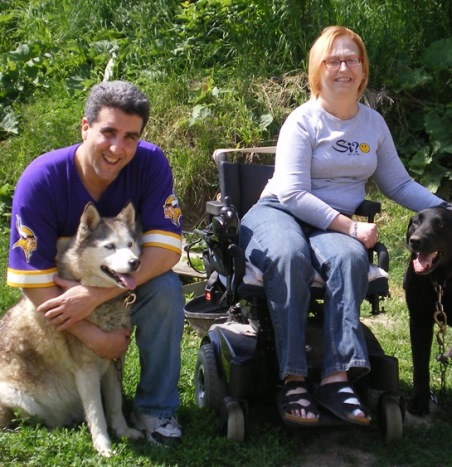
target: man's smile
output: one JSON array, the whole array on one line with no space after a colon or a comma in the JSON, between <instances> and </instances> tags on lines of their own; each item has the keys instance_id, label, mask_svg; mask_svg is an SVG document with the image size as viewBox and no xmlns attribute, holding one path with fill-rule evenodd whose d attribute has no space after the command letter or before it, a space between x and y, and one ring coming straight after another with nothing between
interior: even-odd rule
<instances>
[{"instance_id":1,"label":"man's smile","mask_svg":"<svg viewBox=\"0 0 452 467\"><path fill-rule=\"evenodd\" d=\"M110 157L104 154L103 155L104 160L110 164L114 164L118 163L120 159Z\"/></svg>"}]
</instances>

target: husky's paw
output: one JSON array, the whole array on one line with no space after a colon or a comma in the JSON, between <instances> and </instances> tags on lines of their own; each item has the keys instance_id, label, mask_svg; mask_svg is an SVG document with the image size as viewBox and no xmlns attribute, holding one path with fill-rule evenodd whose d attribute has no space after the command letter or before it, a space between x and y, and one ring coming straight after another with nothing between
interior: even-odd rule
<instances>
[{"instance_id":1,"label":"husky's paw","mask_svg":"<svg viewBox=\"0 0 452 467\"><path fill-rule=\"evenodd\" d=\"M94 449L102 456L108 458L109 458L116 453L111 449L111 443L110 441L103 438L99 438L101 439L93 440Z\"/></svg>"},{"instance_id":2,"label":"husky's paw","mask_svg":"<svg viewBox=\"0 0 452 467\"><path fill-rule=\"evenodd\" d=\"M140 431L136 429L129 427L124 428L126 429L118 430L116 433L118 437L125 437L131 439L140 439L144 437L143 433Z\"/></svg>"}]
</instances>

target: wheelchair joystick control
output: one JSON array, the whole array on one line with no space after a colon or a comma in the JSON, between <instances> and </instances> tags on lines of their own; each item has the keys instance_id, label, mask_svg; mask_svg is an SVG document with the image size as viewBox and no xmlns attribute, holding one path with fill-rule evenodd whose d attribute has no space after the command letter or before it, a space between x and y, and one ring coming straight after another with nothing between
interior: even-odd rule
<instances>
[{"instance_id":1,"label":"wheelchair joystick control","mask_svg":"<svg viewBox=\"0 0 452 467\"><path fill-rule=\"evenodd\" d=\"M226 196L224 201L225 205L221 209L220 214L212 219L212 229L215 241L221 242L228 241L228 240L234 243L238 240L239 218L236 208L232 205L230 197Z\"/></svg>"}]
</instances>

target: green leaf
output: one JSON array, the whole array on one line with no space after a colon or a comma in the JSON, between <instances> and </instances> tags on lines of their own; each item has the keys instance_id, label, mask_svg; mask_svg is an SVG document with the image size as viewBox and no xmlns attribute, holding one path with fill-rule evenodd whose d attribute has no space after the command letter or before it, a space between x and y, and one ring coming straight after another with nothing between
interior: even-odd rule
<instances>
[{"instance_id":1,"label":"green leaf","mask_svg":"<svg viewBox=\"0 0 452 467\"><path fill-rule=\"evenodd\" d=\"M9 108L5 108L3 112L3 116L0 121L0 131L2 131L6 133L18 135L18 121L13 111Z\"/></svg>"},{"instance_id":2,"label":"green leaf","mask_svg":"<svg viewBox=\"0 0 452 467\"><path fill-rule=\"evenodd\" d=\"M427 113L424 117L425 128L431 139L431 144L438 143L438 151L443 151L451 153L452 143L452 134L450 130L452 127L452 112L446 112L441 115L437 113Z\"/></svg>"},{"instance_id":3,"label":"green leaf","mask_svg":"<svg viewBox=\"0 0 452 467\"><path fill-rule=\"evenodd\" d=\"M436 193L441 185L441 181L445 178L450 178L450 172L446 171L444 167L434 162L428 166L428 168L420 178L420 183L430 190L431 192Z\"/></svg>"},{"instance_id":4,"label":"green leaf","mask_svg":"<svg viewBox=\"0 0 452 467\"><path fill-rule=\"evenodd\" d=\"M452 37L436 41L429 45L429 46L425 51L422 58L422 61L425 67L435 70L436 69L447 69L452 67Z\"/></svg>"},{"instance_id":5,"label":"green leaf","mask_svg":"<svg viewBox=\"0 0 452 467\"><path fill-rule=\"evenodd\" d=\"M261 115L260 119L259 128L262 130L264 130L268 128L268 126L270 126L273 121L273 117L272 115L267 113L268 114L265 114Z\"/></svg>"},{"instance_id":6,"label":"green leaf","mask_svg":"<svg viewBox=\"0 0 452 467\"><path fill-rule=\"evenodd\" d=\"M403 72L400 77L400 85L399 90L409 90L417 88L426 84L432 81L432 77L429 73L424 70L417 69L415 70L411 70Z\"/></svg>"}]
</instances>

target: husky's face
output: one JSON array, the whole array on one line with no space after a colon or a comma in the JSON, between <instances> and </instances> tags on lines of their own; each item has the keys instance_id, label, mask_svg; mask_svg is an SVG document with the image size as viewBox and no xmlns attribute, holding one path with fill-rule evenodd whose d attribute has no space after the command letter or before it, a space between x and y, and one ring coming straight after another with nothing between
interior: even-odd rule
<instances>
[{"instance_id":1,"label":"husky's face","mask_svg":"<svg viewBox=\"0 0 452 467\"><path fill-rule=\"evenodd\" d=\"M135 229L135 212L131 202L116 218L101 218L96 209L92 204L87 205L83 214L73 247L70 247L64 263L77 261L78 279L85 285L101 287L110 287L114 285L131 290L136 289L136 281L131 273L137 271L140 265L139 255L140 251L137 235Z\"/></svg>"}]
</instances>

